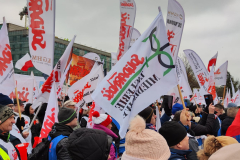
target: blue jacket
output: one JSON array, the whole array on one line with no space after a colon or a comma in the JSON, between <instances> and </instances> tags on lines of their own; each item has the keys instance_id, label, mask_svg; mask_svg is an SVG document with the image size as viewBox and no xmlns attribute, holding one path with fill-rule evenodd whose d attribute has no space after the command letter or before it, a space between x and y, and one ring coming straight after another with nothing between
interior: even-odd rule
<instances>
[{"instance_id":1,"label":"blue jacket","mask_svg":"<svg viewBox=\"0 0 240 160\"><path fill-rule=\"evenodd\" d=\"M193 151L189 150L179 150L171 148L170 149L171 155L169 159L170 160L187 160L187 158L188 154L189 154Z\"/></svg>"}]
</instances>

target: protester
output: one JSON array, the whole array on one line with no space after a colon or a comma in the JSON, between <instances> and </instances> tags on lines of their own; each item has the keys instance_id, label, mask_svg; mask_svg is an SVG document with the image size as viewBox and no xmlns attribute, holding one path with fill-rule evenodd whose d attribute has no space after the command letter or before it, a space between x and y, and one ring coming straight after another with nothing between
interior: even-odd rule
<instances>
[{"instance_id":1,"label":"protester","mask_svg":"<svg viewBox=\"0 0 240 160\"><path fill-rule=\"evenodd\" d=\"M81 118L80 123L81 128L86 128L87 126L88 119L90 110L91 109L86 106L83 106L82 109L83 109L83 113Z\"/></svg>"},{"instance_id":2,"label":"protester","mask_svg":"<svg viewBox=\"0 0 240 160\"><path fill-rule=\"evenodd\" d=\"M47 107L48 103L42 103L41 108L38 114L38 118L40 122L41 126L43 123L43 119L44 121L45 114ZM35 109L35 111L39 110L37 109L39 108Z\"/></svg>"},{"instance_id":3,"label":"protester","mask_svg":"<svg viewBox=\"0 0 240 160\"><path fill-rule=\"evenodd\" d=\"M75 108L76 103L70 100L68 100L64 103L64 107L70 108L74 110L76 110L76 106Z\"/></svg>"},{"instance_id":4,"label":"protester","mask_svg":"<svg viewBox=\"0 0 240 160\"><path fill-rule=\"evenodd\" d=\"M98 111L94 111L92 115L92 119L94 124L93 129L97 129L101 130L105 132L114 139L115 139L119 137L112 131L111 132L112 123L111 125L112 121L112 120L110 116L105 114L99 114L99 112ZM110 150L110 158L111 156L110 160L115 160L117 155L117 150L115 148L114 144L112 144Z\"/></svg>"},{"instance_id":5,"label":"protester","mask_svg":"<svg viewBox=\"0 0 240 160\"><path fill-rule=\"evenodd\" d=\"M215 107L215 114L217 117L215 121L214 127L213 130L214 133L212 133L216 136L221 136L221 126L222 122L220 118L218 117L224 113L224 106L220 104L216 104Z\"/></svg>"},{"instance_id":6,"label":"protester","mask_svg":"<svg viewBox=\"0 0 240 160\"><path fill-rule=\"evenodd\" d=\"M156 131L156 115L155 115L153 110L152 107L148 107L146 108L139 113L137 114L140 116L145 120L146 124L146 129L151 129Z\"/></svg>"},{"instance_id":7,"label":"protester","mask_svg":"<svg viewBox=\"0 0 240 160\"><path fill-rule=\"evenodd\" d=\"M2 94L1 92L0 95L0 104L5 105L6 105L12 109L14 108L14 104L12 100L7 96Z\"/></svg>"},{"instance_id":8,"label":"protester","mask_svg":"<svg viewBox=\"0 0 240 160\"><path fill-rule=\"evenodd\" d=\"M189 148L189 137L187 136L187 132L185 128L179 123L174 121L168 121L170 122L165 122L159 130L159 133L165 138L170 149L171 155L169 159L170 160L187 159L188 155L192 152Z\"/></svg>"},{"instance_id":9,"label":"protester","mask_svg":"<svg viewBox=\"0 0 240 160\"><path fill-rule=\"evenodd\" d=\"M9 137L11 136L10 133L11 129L12 131L12 126L15 122L14 115L14 111L13 113L12 109L7 106L0 105L0 144L6 148L7 150L7 152L11 160L18 160L20 156L19 155L16 148L15 149L15 145L11 143ZM2 153L1 156L3 156ZM5 156L7 157L6 154Z\"/></svg>"},{"instance_id":10,"label":"protester","mask_svg":"<svg viewBox=\"0 0 240 160\"><path fill-rule=\"evenodd\" d=\"M206 140L204 142L204 149L203 149L198 152L197 151L197 155L199 159L200 160L208 160L211 155L221 148L225 146L237 143L239 142L235 139L231 137L225 136L221 136L217 137L210 135L212 136L208 136Z\"/></svg>"},{"instance_id":11,"label":"protester","mask_svg":"<svg viewBox=\"0 0 240 160\"><path fill-rule=\"evenodd\" d=\"M41 126L39 122L38 118L36 118L33 123L32 128L31 126L32 138L32 144L34 144L34 139L35 137L39 137L41 129ZM35 115L34 112L34 108L33 110L32 105L31 103L27 103L26 105L23 113L29 117L30 117L30 123L31 123Z\"/></svg>"},{"instance_id":12,"label":"protester","mask_svg":"<svg viewBox=\"0 0 240 160\"><path fill-rule=\"evenodd\" d=\"M240 144L238 143L234 144L233 144L223 147L214 153L210 156L209 160L228 160L226 159L233 160L239 160L240 158Z\"/></svg>"},{"instance_id":13,"label":"protester","mask_svg":"<svg viewBox=\"0 0 240 160\"><path fill-rule=\"evenodd\" d=\"M239 108L237 107L230 107L232 108L228 108L227 111L227 117L223 120L221 130L221 135L225 135L228 128L232 123L238 112Z\"/></svg>"},{"instance_id":14,"label":"protester","mask_svg":"<svg viewBox=\"0 0 240 160\"><path fill-rule=\"evenodd\" d=\"M0 160L10 160L10 156L9 158L7 149L0 144ZM1 122L0 121L0 123L1 123Z\"/></svg>"},{"instance_id":15,"label":"protester","mask_svg":"<svg viewBox=\"0 0 240 160\"><path fill-rule=\"evenodd\" d=\"M58 107L61 108L62 106L62 100L58 98L57 100L58 102Z\"/></svg>"},{"instance_id":16,"label":"protester","mask_svg":"<svg viewBox=\"0 0 240 160\"><path fill-rule=\"evenodd\" d=\"M107 160L112 157L109 156L110 151L110 147L112 144L112 138L105 133L104 131L95 129L84 128L80 128L75 130L69 135L68 142L67 147L68 145L68 150L70 155L73 160Z\"/></svg>"},{"instance_id":17,"label":"protester","mask_svg":"<svg viewBox=\"0 0 240 160\"><path fill-rule=\"evenodd\" d=\"M125 152L124 152L121 160L141 160L145 159L158 160L167 160L170 156L170 151L168 145L166 141L161 135L154 131L150 129L145 129L146 124L143 118L137 115L130 123L129 131L127 132L126 137L126 141L125 148L126 148Z\"/></svg>"},{"instance_id":18,"label":"protester","mask_svg":"<svg viewBox=\"0 0 240 160\"><path fill-rule=\"evenodd\" d=\"M58 115L58 120L59 122L54 124L50 133L49 134L49 139L51 139L51 146L49 150L49 155L50 159L55 160L71 160L71 158L68 151L68 139L67 137L73 132L73 128L77 126L77 115L75 110L69 108L63 107L61 108L60 109Z\"/></svg>"}]
</instances>

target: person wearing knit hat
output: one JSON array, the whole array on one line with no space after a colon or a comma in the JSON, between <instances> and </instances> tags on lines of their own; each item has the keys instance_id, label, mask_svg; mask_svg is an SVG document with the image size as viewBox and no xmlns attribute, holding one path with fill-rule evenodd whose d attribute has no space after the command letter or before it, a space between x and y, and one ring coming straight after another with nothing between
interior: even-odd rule
<instances>
[{"instance_id":1,"label":"person wearing knit hat","mask_svg":"<svg viewBox=\"0 0 240 160\"><path fill-rule=\"evenodd\" d=\"M163 136L162 136L158 133L154 131L149 129L145 129L145 124L146 126L144 119L138 115L130 122L130 125L129 130L126 135L125 152L124 152L121 160L168 160L170 156L170 151L167 143Z\"/></svg>"},{"instance_id":2,"label":"person wearing knit hat","mask_svg":"<svg viewBox=\"0 0 240 160\"><path fill-rule=\"evenodd\" d=\"M111 125L112 121L112 120L110 116L111 115L101 114L97 111L94 111L92 114L92 120L94 124L93 129L98 129L103 131L107 133L107 135L111 136L114 140L118 138L118 136L111 130L112 124ZM117 151L115 149L114 145L111 145L110 150L110 154L109 154L111 158L108 160L116 160L117 155Z\"/></svg>"},{"instance_id":3,"label":"person wearing knit hat","mask_svg":"<svg viewBox=\"0 0 240 160\"><path fill-rule=\"evenodd\" d=\"M146 124L146 129L151 129L156 131L156 126L155 128L156 122L156 114L155 116L154 111L152 107L148 107L146 108L139 113L137 114L140 116L145 120Z\"/></svg>"},{"instance_id":4,"label":"person wearing knit hat","mask_svg":"<svg viewBox=\"0 0 240 160\"><path fill-rule=\"evenodd\" d=\"M236 107L238 106L234 103L228 103L228 104L227 108Z\"/></svg>"},{"instance_id":5,"label":"person wearing knit hat","mask_svg":"<svg viewBox=\"0 0 240 160\"><path fill-rule=\"evenodd\" d=\"M171 154L171 158L170 156L169 160L181 159L185 159L189 156L188 155L193 151L189 150L189 137L187 136L187 132L185 128L179 123L175 121L168 121L170 122L165 122L161 128L159 129L159 133L166 139L167 143L170 148Z\"/></svg>"},{"instance_id":6,"label":"person wearing knit hat","mask_svg":"<svg viewBox=\"0 0 240 160\"><path fill-rule=\"evenodd\" d=\"M68 136L73 132L73 128L77 126L77 115L75 110L69 108L63 107L59 109L58 118L58 123L55 123L52 127L52 129L49 134L49 138L53 141L55 140L53 139L59 139L60 137L60 141L56 144L58 145L52 145L51 150L52 152L49 151L49 155L51 158L49 159L58 159L71 160L71 158L68 151Z\"/></svg>"},{"instance_id":7,"label":"person wearing knit hat","mask_svg":"<svg viewBox=\"0 0 240 160\"><path fill-rule=\"evenodd\" d=\"M205 139L204 144L204 148L201 150L197 152L197 157L198 155L199 160L208 160L211 155L215 153L215 152L223 147L233 144L238 144L238 141L235 139L231 137L226 136L222 136L216 137L212 135L210 136L209 136Z\"/></svg>"},{"instance_id":8,"label":"person wearing knit hat","mask_svg":"<svg viewBox=\"0 0 240 160\"><path fill-rule=\"evenodd\" d=\"M70 100L68 100L64 103L64 107L73 109L74 111L76 109L75 104L76 106L76 103Z\"/></svg>"},{"instance_id":9,"label":"person wearing knit hat","mask_svg":"<svg viewBox=\"0 0 240 160\"><path fill-rule=\"evenodd\" d=\"M2 105L6 105L12 109L13 109L14 105L12 100L7 96L1 93L0 94L0 104Z\"/></svg>"}]
</instances>

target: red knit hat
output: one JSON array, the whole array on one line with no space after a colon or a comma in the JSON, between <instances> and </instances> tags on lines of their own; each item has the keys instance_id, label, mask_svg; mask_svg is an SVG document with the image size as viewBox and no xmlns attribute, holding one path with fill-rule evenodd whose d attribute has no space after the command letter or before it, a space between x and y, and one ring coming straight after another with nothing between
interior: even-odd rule
<instances>
[{"instance_id":1,"label":"red knit hat","mask_svg":"<svg viewBox=\"0 0 240 160\"><path fill-rule=\"evenodd\" d=\"M112 120L110 116L105 114L99 114L99 112L98 111L94 111L92 115L92 119L94 124L100 124L106 127L112 122Z\"/></svg>"}]
</instances>

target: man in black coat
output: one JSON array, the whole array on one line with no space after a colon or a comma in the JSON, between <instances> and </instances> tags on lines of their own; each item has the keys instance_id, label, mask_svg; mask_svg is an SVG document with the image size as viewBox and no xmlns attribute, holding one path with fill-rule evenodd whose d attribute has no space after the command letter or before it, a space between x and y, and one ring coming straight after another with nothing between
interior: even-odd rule
<instances>
[{"instance_id":1,"label":"man in black coat","mask_svg":"<svg viewBox=\"0 0 240 160\"><path fill-rule=\"evenodd\" d=\"M227 111L227 117L223 120L221 128L221 135L225 135L228 128L232 123L234 121L235 117L238 112L239 108L237 107L230 107L232 108L228 108Z\"/></svg>"}]
</instances>

